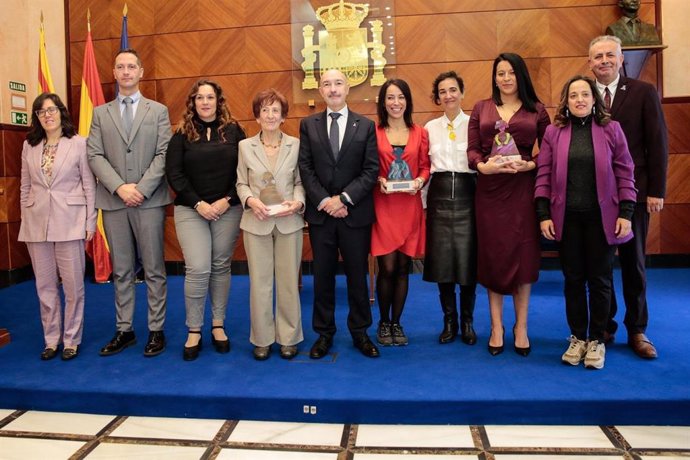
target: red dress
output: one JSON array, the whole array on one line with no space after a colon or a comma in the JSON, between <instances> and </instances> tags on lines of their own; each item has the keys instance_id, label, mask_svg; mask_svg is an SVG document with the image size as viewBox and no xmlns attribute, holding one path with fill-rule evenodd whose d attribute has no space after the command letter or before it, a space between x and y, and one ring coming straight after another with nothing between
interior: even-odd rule
<instances>
[{"instance_id":1,"label":"red dress","mask_svg":"<svg viewBox=\"0 0 690 460\"><path fill-rule=\"evenodd\" d=\"M402 192L389 194L382 193L377 185L374 191L374 204L376 220L372 228L371 254L375 256L388 254L397 250L411 257L421 257L424 253L426 230L421 198L421 193L411 194ZM430 173L430 165L428 135L422 127L415 124L410 130L408 140L403 152L402 158L409 166L412 179L420 177L428 181ZM377 125L376 132L379 157L379 177L388 177L390 167L395 158L392 147L383 128Z\"/></svg>"},{"instance_id":2,"label":"red dress","mask_svg":"<svg viewBox=\"0 0 690 460\"><path fill-rule=\"evenodd\" d=\"M539 232L533 200L536 170L511 174L478 175L475 199L478 242L478 261L477 274L478 282L492 291L506 295L513 294L518 285L534 283L538 278L540 259ZM468 138L468 156L470 168L477 169L477 163L487 161L498 130L494 127L500 116L493 101L489 99L477 102L470 116ZM542 104L537 104L537 112L529 112L522 106L511 118L506 132L511 134L524 160L531 160L535 141L541 140L550 121L548 114Z\"/></svg>"}]
</instances>

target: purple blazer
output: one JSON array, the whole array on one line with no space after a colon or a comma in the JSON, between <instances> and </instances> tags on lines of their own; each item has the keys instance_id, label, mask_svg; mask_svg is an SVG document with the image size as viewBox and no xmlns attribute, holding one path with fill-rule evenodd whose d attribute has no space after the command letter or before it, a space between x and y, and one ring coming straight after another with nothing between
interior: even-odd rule
<instances>
[{"instance_id":1,"label":"purple blazer","mask_svg":"<svg viewBox=\"0 0 690 460\"><path fill-rule=\"evenodd\" d=\"M607 241L610 245L617 245L633 239L632 233L623 238L616 238L615 227L619 212L619 202L623 200L636 201L636 192L634 180L634 164L628 148L625 136L618 122L610 121L605 127L592 122L592 137L594 150L597 194L602 216L602 221ZM537 159L538 168L535 189L535 198L543 197L550 200L551 217L554 223L556 240L561 241L565 214L568 159L572 127L568 125L561 128L552 124L546 130Z\"/></svg>"},{"instance_id":2,"label":"purple blazer","mask_svg":"<svg viewBox=\"0 0 690 460\"><path fill-rule=\"evenodd\" d=\"M21 222L18 240L26 242L59 242L85 239L87 231L95 231L97 216L95 205L96 183L88 164L85 138L76 135L71 138L61 137L53 166L53 182L48 184L41 170L41 161L44 142L32 147L26 140L23 144L20 195Z\"/></svg>"}]
</instances>

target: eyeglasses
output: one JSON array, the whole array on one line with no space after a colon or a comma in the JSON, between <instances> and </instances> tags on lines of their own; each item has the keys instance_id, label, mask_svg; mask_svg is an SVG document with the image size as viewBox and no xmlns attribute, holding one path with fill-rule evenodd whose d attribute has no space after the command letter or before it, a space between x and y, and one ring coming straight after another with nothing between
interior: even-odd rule
<instances>
[{"instance_id":1,"label":"eyeglasses","mask_svg":"<svg viewBox=\"0 0 690 460\"><path fill-rule=\"evenodd\" d=\"M59 110L60 109L56 106L51 106L46 109L42 109L35 111L35 114L40 118L44 117L47 115L45 114L55 115Z\"/></svg>"}]
</instances>

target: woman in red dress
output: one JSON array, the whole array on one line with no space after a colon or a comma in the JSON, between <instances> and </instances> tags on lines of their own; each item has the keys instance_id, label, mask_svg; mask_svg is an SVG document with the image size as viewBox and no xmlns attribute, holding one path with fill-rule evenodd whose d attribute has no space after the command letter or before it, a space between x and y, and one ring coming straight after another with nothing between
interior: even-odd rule
<instances>
[{"instance_id":1,"label":"woman in red dress","mask_svg":"<svg viewBox=\"0 0 690 460\"><path fill-rule=\"evenodd\" d=\"M377 107L379 121L376 130L379 159L379 188L374 190L374 202L376 217L372 230L372 255L376 256L378 264L377 293L380 312L380 320L377 332L377 341L382 345L407 345L408 341L400 322L408 290L408 280L412 257L420 257L424 254L425 226L420 190L429 177L430 163L428 152L428 137L425 130L412 122L413 103L409 86L404 80L392 79L384 83L379 93ZM387 188L389 181L404 180L412 181L412 191L390 192Z\"/></svg>"},{"instance_id":2,"label":"woman in red dress","mask_svg":"<svg viewBox=\"0 0 690 460\"><path fill-rule=\"evenodd\" d=\"M514 349L520 355L527 356L531 350L527 333L527 315L531 286L538 278L540 258L539 233L532 196L534 192L536 166L532 153L536 141L541 140L550 121L548 114L536 95L525 63L518 54L503 53L496 58L493 65L492 98L480 101L474 107L469 124L468 154L470 167L479 171L475 198L478 241L478 282L487 288L491 315L491 335L487 346L492 355L500 354L504 349L503 302L505 295L512 295L515 310ZM496 150L514 153L511 158L493 154Z\"/></svg>"}]
</instances>

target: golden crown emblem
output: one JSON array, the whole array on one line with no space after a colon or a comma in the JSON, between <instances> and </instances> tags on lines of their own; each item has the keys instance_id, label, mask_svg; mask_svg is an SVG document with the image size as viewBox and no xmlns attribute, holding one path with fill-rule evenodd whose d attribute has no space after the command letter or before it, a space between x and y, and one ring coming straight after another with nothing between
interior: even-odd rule
<instances>
[{"instance_id":1,"label":"golden crown emblem","mask_svg":"<svg viewBox=\"0 0 690 460\"><path fill-rule=\"evenodd\" d=\"M369 8L368 4L361 4L347 3L343 0L340 0L339 3L317 8L316 15L328 31L347 29L357 29L361 23L367 16Z\"/></svg>"}]
</instances>

